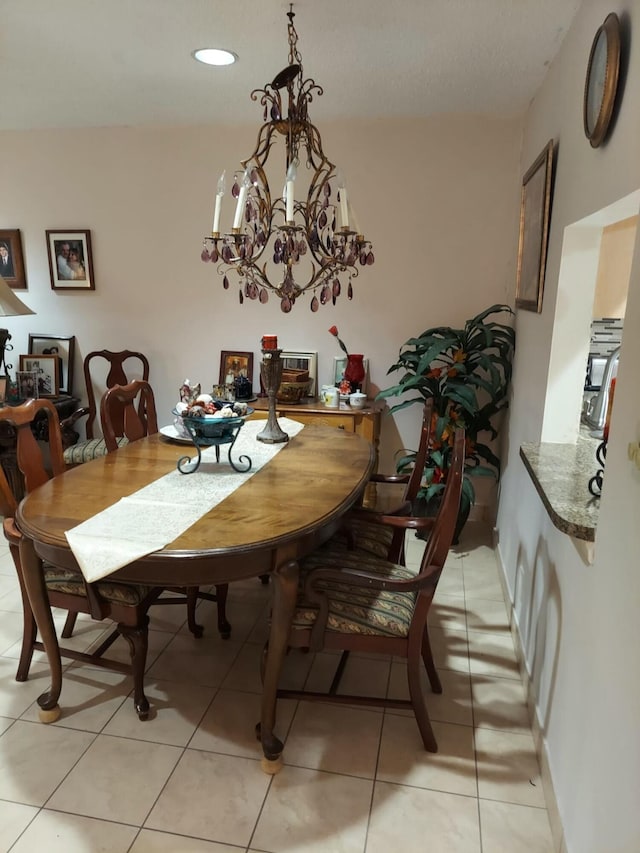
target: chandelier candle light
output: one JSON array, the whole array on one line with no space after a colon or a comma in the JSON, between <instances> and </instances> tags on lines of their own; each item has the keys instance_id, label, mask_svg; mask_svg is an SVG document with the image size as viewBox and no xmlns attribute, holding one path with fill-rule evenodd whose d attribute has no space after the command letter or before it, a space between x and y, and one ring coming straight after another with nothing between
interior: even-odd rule
<instances>
[{"instance_id":1,"label":"chandelier candle light","mask_svg":"<svg viewBox=\"0 0 640 853\"><path fill-rule=\"evenodd\" d=\"M255 150L247 160L242 161L242 171L235 174L231 191L236 204L231 233L220 233L222 203L226 190L225 172L217 181L212 234L205 237L201 257L203 261L217 263L226 290L230 287L229 275L237 274L239 281L239 300L242 305L246 298L266 303L271 292L279 299L281 310L287 314L301 294L311 291L311 310L316 312L321 304L335 303L342 291L341 275L347 277L347 298L353 297L352 280L358 276L360 266L370 266L375 262L372 247L357 226L344 178L324 154L319 130L309 121L307 109L315 93L321 96L324 90L311 79L303 77L302 59L297 46L298 36L293 23L293 8L288 12L289 65L262 89L253 90L251 100L260 100L264 114ZM282 196L273 196L265 171L270 151L279 134L285 139L286 160L279 179L284 181ZM339 213L340 228L336 222Z\"/></svg>"}]
</instances>

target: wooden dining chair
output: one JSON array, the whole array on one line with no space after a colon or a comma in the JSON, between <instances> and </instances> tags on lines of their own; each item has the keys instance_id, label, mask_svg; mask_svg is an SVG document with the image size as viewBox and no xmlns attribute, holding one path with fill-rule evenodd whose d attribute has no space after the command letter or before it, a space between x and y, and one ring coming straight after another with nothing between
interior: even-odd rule
<instances>
[{"instance_id":1,"label":"wooden dining chair","mask_svg":"<svg viewBox=\"0 0 640 853\"><path fill-rule=\"evenodd\" d=\"M101 399L100 408L101 425L107 452L117 451L120 445L118 436L126 438L129 443L158 432L157 416L153 391L147 380L134 380L126 385L117 384L107 390ZM215 594L202 591L197 587L171 587L166 590L181 593L184 597L173 597L163 596L155 601L155 605L180 605L187 601L187 619L189 629L197 639L203 635L203 626L196 622L195 613L198 599L210 600L217 603L217 627L222 639L229 639L232 627L226 618L226 603L228 591L228 584L218 584Z\"/></svg>"},{"instance_id":2,"label":"wooden dining chair","mask_svg":"<svg viewBox=\"0 0 640 853\"><path fill-rule=\"evenodd\" d=\"M63 429L72 429L80 419L86 417L85 428L86 439L66 448L64 452L65 463L70 467L106 455L107 451L103 437L96 433L96 421L98 414L98 403L105 390L117 384L125 385L134 378L149 379L149 362L144 354L131 350L113 351L105 350L91 352L84 358L83 367L87 398L87 406L82 407L61 422ZM127 440L123 430L122 414L115 407L113 415L114 430L119 445L124 444Z\"/></svg>"},{"instance_id":3,"label":"wooden dining chair","mask_svg":"<svg viewBox=\"0 0 640 853\"><path fill-rule=\"evenodd\" d=\"M464 429L457 429L455 435L452 461L439 510L432 527L418 571L384 559L357 547L351 550L329 543L302 560L300 589L289 639L289 646L319 651L325 649L381 653L406 658L410 699L405 701L376 697L350 696L337 694L337 686L344 663L343 657L328 693L278 690L279 697L413 709L425 749L436 753L437 745L420 683L421 660L434 693L442 693L442 688L433 658L427 625L427 617L454 534L462 486L465 440ZM421 529L428 519L394 515L386 517L385 523L400 530Z\"/></svg>"},{"instance_id":4,"label":"wooden dining chair","mask_svg":"<svg viewBox=\"0 0 640 853\"><path fill-rule=\"evenodd\" d=\"M100 404L100 420L107 452L116 451L120 445L119 438L125 437L128 443L158 432L157 415L153 390L147 380L134 380L127 384L116 384L107 390L102 397Z\"/></svg>"},{"instance_id":5,"label":"wooden dining chair","mask_svg":"<svg viewBox=\"0 0 640 853\"><path fill-rule=\"evenodd\" d=\"M340 541L349 547L357 547L381 558L404 564L405 529L385 524L384 518L391 515L413 515L415 502L421 485L428 453L432 426L433 402L431 398L426 398L423 408L419 442L410 472L396 475L375 474L371 475L363 503L352 509L345 519L343 528L337 535L336 542ZM432 519L425 521L424 527L428 529L434 523Z\"/></svg>"},{"instance_id":6,"label":"wooden dining chair","mask_svg":"<svg viewBox=\"0 0 640 853\"><path fill-rule=\"evenodd\" d=\"M59 647L62 656L132 674L134 683L134 704L140 720L148 719L149 704L144 693L143 683L148 643L148 609L160 595L163 589L142 585L126 584L105 580L89 584L80 571L59 568L43 562L43 571L50 605L68 611L67 622L62 632L62 638L70 637L69 616L73 623L78 613L85 613L97 620L111 619L117 627L93 653L81 653L65 647ZM17 465L24 478L25 494L54 477L61 476L65 471L59 422L55 408L47 399L29 400L20 406L0 408L0 421L5 421L15 430ZM19 550L22 535L15 523L16 498L2 469L0 467L0 495L4 517L3 530L18 574L23 606L23 639L16 680L27 680L34 650L44 650L43 644L37 640L37 630L24 582ZM48 418L50 467L52 474L46 468L41 449L31 430L34 417L43 410ZM130 646L131 666L102 657L118 636L122 635Z\"/></svg>"}]
</instances>

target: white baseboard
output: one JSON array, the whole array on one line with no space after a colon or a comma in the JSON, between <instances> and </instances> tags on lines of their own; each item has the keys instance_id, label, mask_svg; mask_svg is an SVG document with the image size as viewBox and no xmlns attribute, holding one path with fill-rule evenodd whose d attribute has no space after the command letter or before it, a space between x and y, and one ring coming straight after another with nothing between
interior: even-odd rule
<instances>
[{"instance_id":1,"label":"white baseboard","mask_svg":"<svg viewBox=\"0 0 640 853\"><path fill-rule=\"evenodd\" d=\"M509 623L521 677L525 692L530 723L537 756L539 762L544 795L551 829L555 853L567 853L561 819L551 775L546 741L539 721L536 704L536 698L530 675L527 669L519 627L507 583L505 569L500 551L497 530L493 528L493 542L499 569L499 575L508 612Z\"/></svg>"}]
</instances>

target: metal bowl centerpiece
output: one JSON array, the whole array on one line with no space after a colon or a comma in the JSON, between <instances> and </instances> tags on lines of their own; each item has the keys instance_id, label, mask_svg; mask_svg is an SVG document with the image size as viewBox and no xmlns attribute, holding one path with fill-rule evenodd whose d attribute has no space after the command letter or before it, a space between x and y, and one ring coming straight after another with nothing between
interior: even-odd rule
<instances>
[{"instance_id":1,"label":"metal bowl centerpiece","mask_svg":"<svg viewBox=\"0 0 640 853\"><path fill-rule=\"evenodd\" d=\"M251 469L252 461L248 455L240 455L238 459L239 465L232 459L232 450L240 430L246 419L254 410L243 403L230 404L225 401L215 401L217 414L206 413L203 407L196 405L181 411L177 407L172 410L175 420L176 429L191 439L197 451L197 458L193 459L188 456L181 457L176 464L178 469L182 474L192 473L198 470L201 460L201 447L216 447L216 462L220 462L220 445L228 445L228 462L234 470L243 473Z\"/></svg>"}]
</instances>

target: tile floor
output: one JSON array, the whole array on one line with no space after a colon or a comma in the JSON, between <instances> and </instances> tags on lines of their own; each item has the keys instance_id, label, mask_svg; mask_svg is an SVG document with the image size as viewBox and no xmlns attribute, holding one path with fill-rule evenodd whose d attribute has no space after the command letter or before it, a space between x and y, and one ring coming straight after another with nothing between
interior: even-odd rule
<instances>
[{"instance_id":1,"label":"tile floor","mask_svg":"<svg viewBox=\"0 0 640 853\"><path fill-rule=\"evenodd\" d=\"M139 723L130 698L130 680L121 674L68 663L62 696L63 717L50 727L38 723L35 698L48 684L47 668L38 654L28 683L14 682L21 632L21 607L13 565L4 543L0 547L0 851L23 853L45 848L50 853L197 853L271 852L276 853L423 853L551 853L553 846L534 747L488 530L469 523L460 546L451 552L431 613L431 634L444 688L442 696L430 695L429 706L440 749L436 756L424 752L413 717L405 712L282 701L277 732L286 737L285 766L279 776L267 777L261 771L253 727L259 716L259 657L266 632L269 589L254 579L231 587L228 610L234 633L227 643L217 637L210 603L202 603L198 613L207 626L204 639L196 642L186 630L182 606L153 610L146 690L155 712L149 722ZM350 660L343 682L345 691L406 696L403 662L363 655ZM286 662L286 684L322 688L330 680L336 655L291 653ZM78 623L74 642L81 650L99 641L105 626L86 620ZM409 541L409 560L418 561L423 543Z\"/></svg>"}]
</instances>

